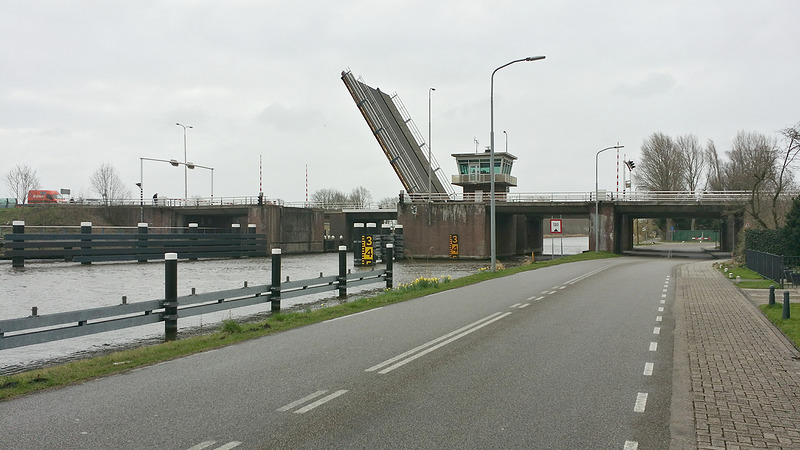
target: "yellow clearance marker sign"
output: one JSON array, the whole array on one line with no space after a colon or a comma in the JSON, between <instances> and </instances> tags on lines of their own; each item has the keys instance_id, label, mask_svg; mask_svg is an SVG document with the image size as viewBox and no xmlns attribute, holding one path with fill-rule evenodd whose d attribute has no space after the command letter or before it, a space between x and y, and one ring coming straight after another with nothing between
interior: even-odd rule
<instances>
[{"instance_id":1,"label":"yellow clearance marker sign","mask_svg":"<svg viewBox=\"0 0 800 450\"><path fill-rule=\"evenodd\" d=\"M459 239L457 234L451 234L449 237L449 252L450 258L455 259L459 257Z\"/></svg>"},{"instance_id":2,"label":"yellow clearance marker sign","mask_svg":"<svg viewBox=\"0 0 800 450\"><path fill-rule=\"evenodd\" d=\"M362 242L361 251L361 255L362 265L369 265L373 264L374 256L373 241L373 237L370 235L362 235L361 244Z\"/></svg>"}]
</instances>

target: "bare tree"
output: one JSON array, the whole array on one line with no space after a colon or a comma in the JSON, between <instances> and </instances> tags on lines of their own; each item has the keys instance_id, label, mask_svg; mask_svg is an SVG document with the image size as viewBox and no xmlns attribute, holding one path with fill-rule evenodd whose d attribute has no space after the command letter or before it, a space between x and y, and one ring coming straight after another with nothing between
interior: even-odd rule
<instances>
[{"instance_id":1,"label":"bare tree","mask_svg":"<svg viewBox=\"0 0 800 450\"><path fill-rule=\"evenodd\" d=\"M103 199L105 204L111 204L117 201L131 197L131 190L126 188L113 165L109 163L104 163L93 173L90 179L90 183L92 187Z\"/></svg>"},{"instance_id":2,"label":"bare tree","mask_svg":"<svg viewBox=\"0 0 800 450\"><path fill-rule=\"evenodd\" d=\"M365 187L361 186L354 189L348 197L348 201L357 208L364 208L368 206L372 201L372 197L370 193Z\"/></svg>"},{"instance_id":3,"label":"bare tree","mask_svg":"<svg viewBox=\"0 0 800 450\"><path fill-rule=\"evenodd\" d=\"M14 193L18 203L22 204L27 203L27 195L29 190L39 189L40 185L36 171L29 166L24 164L18 164L7 173L5 178L6 184L10 191Z\"/></svg>"},{"instance_id":4,"label":"bare tree","mask_svg":"<svg viewBox=\"0 0 800 450\"><path fill-rule=\"evenodd\" d=\"M750 192L747 211L756 223L763 228L774 228L778 226L777 214L772 210L773 204L772 199L774 194L783 189L778 187L779 173L778 168L780 153L775 140L759 133L740 131L734 139L731 150L727 152L728 160L724 165L724 175L726 184L730 189Z\"/></svg>"},{"instance_id":5,"label":"bare tree","mask_svg":"<svg viewBox=\"0 0 800 450\"><path fill-rule=\"evenodd\" d=\"M671 137L657 131L644 140L641 149L642 153L638 179L640 185L651 191L676 191L685 189L684 182L686 178L686 165L682 154Z\"/></svg>"},{"instance_id":6,"label":"bare tree","mask_svg":"<svg viewBox=\"0 0 800 450\"><path fill-rule=\"evenodd\" d=\"M312 194L312 202L317 206L326 209L332 209L341 208L348 200L347 195L336 189L328 188L324 188L316 191Z\"/></svg>"},{"instance_id":7,"label":"bare tree","mask_svg":"<svg viewBox=\"0 0 800 450\"><path fill-rule=\"evenodd\" d=\"M678 136L675 140L675 144L683 159L684 163L684 168L683 172L685 185L690 192L695 192L700 188L703 177L705 173L706 161L705 155L702 147L700 146L698 138L692 134Z\"/></svg>"},{"instance_id":8,"label":"bare tree","mask_svg":"<svg viewBox=\"0 0 800 450\"><path fill-rule=\"evenodd\" d=\"M389 196L391 197L386 197L382 199L378 202L378 208L383 209L395 209L399 201L398 196Z\"/></svg>"},{"instance_id":9,"label":"bare tree","mask_svg":"<svg viewBox=\"0 0 800 450\"><path fill-rule=\"evenodd\" d=\"M707 142L705 149L705 159L707 163L708 172L706 176L706 183L707 189L717 191L724 191L727 187L724 178L724 173L723 166L720 160L713 140L709 139Z\"/></svg>"}]
</instances>

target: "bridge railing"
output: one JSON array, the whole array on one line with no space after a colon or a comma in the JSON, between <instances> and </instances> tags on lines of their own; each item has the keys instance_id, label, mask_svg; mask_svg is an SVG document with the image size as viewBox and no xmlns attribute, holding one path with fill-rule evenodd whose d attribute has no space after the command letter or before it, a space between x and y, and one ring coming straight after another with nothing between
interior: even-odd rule
<instances>
[{"instance_id":1,"label":"bridge railing","mask_svg":"<svg viewBox=\"0 0 800 450\"><path fill-rule=\"evenodd\" d=\"M706 201L718 202L723 201L739 202L750 198L751 193L747 191L711 191L701 192L679 191L655 191L615 192L601 189L598 193L600 201L621 201L644 202L662 201L696 203ZM499 192L495 194L495 201L502 202L539 203L568 202L588 202L595 201L595 191L582 192L517 192L509 193ZM477 193L437 194L417 193L407 194L408 199L413 202L426 202L430 199L435 202L489 202L491 198L490 192ZM797 195L797 193L787 193L786 195Z\"/></svg>"}]
</instances>

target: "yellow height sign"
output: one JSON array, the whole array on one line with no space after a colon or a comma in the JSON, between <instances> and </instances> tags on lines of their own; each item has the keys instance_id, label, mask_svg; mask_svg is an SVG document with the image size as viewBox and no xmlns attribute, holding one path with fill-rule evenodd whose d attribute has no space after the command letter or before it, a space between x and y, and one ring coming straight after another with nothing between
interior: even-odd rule
<instances>
[{"instance_id":1,"label":"yellow height sign","mask_svg":"<svg viewBox=\"0 0 800 450\"><path fill-rule=\"evenodd\" d=\"M362 235L361 240L361 257L362 265L369 265L373 264L374 258L373 240L373 236L369 235Z\"/></svg>"},{"instance_id":2,"label":"yellow height sign","mask_svg":"<svg viewBox=\"0 0 800 450\"><path fill-rule=\"evenodd\" d=\"M454 259L459 257L459 239L457 234L450 234L449 239L449 252L450 258L454 258Z\"/></svg>"}]
</instances>

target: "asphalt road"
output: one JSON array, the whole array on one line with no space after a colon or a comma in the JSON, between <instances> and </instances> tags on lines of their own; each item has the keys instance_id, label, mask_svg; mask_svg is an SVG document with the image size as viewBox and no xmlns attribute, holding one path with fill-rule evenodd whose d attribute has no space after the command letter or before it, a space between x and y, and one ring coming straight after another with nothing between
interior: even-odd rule
<instances>
[{"instance_id":1,"label":"asphalt road","mask_svg":"<svg viewBox=\"0 0 800 450\"><path fill-rule=\"evenodd\" d=\"M620 258L556 266L465 287L98 380L0 403L0 448L162 448L169 449L292 448L597 448L609 449L668 448L671 397L674 267L682 262L670 259Z\"/></svg>"}]
</instances>

